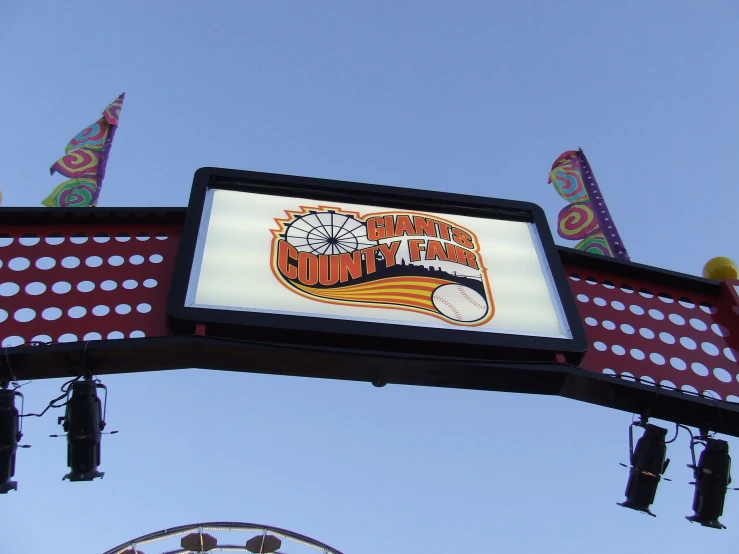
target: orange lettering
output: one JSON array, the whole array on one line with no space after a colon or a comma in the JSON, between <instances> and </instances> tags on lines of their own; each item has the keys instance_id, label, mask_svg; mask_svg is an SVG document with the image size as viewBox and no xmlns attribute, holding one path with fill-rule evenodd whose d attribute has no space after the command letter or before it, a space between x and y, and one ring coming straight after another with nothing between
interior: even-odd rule
<instances>
[{"instance_id":1,"label":"orange lettering","mask_svg":"<svg viewBox=\"0 0 739 554\"><path fill-rule=\"evenodd\" d=\"M279 240L278 243L277 266L280 273L288 279L295 279L297 276L297 269L294 265L290 265L290 259L294 260L298 260L298 253L296 249L285 240Z\"/></svg>"},{"instance_id":2,"label":"orange lettering","mask_svg":"<svg viewBox=\"0 0 739 554\"><path fill-rule=\"evenodd\" d=\"M381 239L386 238L386 228L382 223L383 219L380 217L370 217L367 221L367 236L369 240L374 241Z\"/></svg>"},{"instance_id":3,"label":"orange lettering","mask_svg":"<svg viewBox=\"0 0 739 554\"><path fill-rule=\"evenodd\" d=\"M461 247L457 247L459 262L464 264L475 269L479 269L479 266L476 257L474 253Z\"/></svg>"},{"instance_id":4,"label":"orange lettering","mask_svg":"<svg viewBox=\"0 0 739 554\"><path fill-rule=\"evenodd\" d=\"M339 256L335 255L322 255L318 257L319 269L319 282L321 285L328 286L332 285L338 282L339 278Z\"/></svg>"},{"instance_id":5,"label":"orange lettering","mask_svg":"<svg viewBox=\"0 0 739 554\"><path fill-rule=\"evenodd\" d=\"M447 257L445 251L441 242L434 240L428 240L426 248L427 248L426 259L429 260L434 260L438 259L443 261L447 261Z\"/></svg>"},{"instance_id":6,"label":"orange lettering","mask_svg":"<svg viewBox=\"0 0 739 554\"><path fill-rule=\"evenodd\" d=\"M348 253L343 253L339 255L339 262L340 282L344 283L350 279L357 279L361 277L362 271L361 261L362 257L361 252L355 251L350 254Z\"/></svg>"},{"instance_id":7,"label":"orange lettering","mask_svg":"<svg viewBox=\"0 0 739 554\"><path fill-rule=\"evenodd\" d=\"M410 256L410 261L418 261L422 258L420 253L426 249L424 239L408 239L408 244Z\"/></svg>"},{"instance_id":8,"label":"orange lettering","mask_svg":"<svg viewBox=\"0 0 739 554\"><path fill-rule=\"evenodd\" d=\"M302 284L309 285L315 285L318 281L318 258L313 254L306 252L300 252L298 258L298 279Z\"/></svg>"},{"instance_id":9,"label":"orange lettering","mask_svg":"<svg viewBox=\"0 0 739 554\"><path fill-rule=\"evenodd\" d=\"M474 243L472 242L472 238L471 234L459 228L455 227L452 230L452 235L454 242L466 248L470 249L474 248Z\"/></svg>"},{"instance_id":10,"label":"orange lettering","mask_svg":"<svg viewBox=\"0 0 739 554\"><path fill-rule=\"evenodd\" d=\"M400 245L400 241L396 241L386 244L380 244L379 247L380 251L385 259L386 267L390 267L395 265L395 257L397 252Z\"/></svg>"}]
</instances>

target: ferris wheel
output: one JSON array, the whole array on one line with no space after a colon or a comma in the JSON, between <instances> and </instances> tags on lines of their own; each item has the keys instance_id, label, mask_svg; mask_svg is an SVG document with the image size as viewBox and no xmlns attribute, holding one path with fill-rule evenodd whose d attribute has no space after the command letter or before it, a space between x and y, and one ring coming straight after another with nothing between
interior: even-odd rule
<instances>
[{"instance_id":1,"label":"ferris wheel","mask_svg":"<svg viewBox=\"0 0 739 554\"><path fill-rule=\"evenodd\" d=\"M343 554L337 550L311 538L288 530L258 524L230 522L213 522L187 525L166 529L138 537L105 552L105 554L189 554L211 552L242 552L256 554L300 554L304 553ZM244 542L246 536L250 537Z\"/></svg>"},{"instance_id":2,"label":"ferris wheel","mask_svg":"<svg viewBox=\"0 0 739 554\"><path fill-rule=\"evenodd\" d=\"M320 211L310 210L307 215L296 216L294 220L287 225L282 237L300 252L308 252L319 255L350 253L363 248L376 246L376 242L370 241L367 237L367 228L365 223L358 220L351 214L338 213L334 210Z\"/></svg>"}]
</instances>

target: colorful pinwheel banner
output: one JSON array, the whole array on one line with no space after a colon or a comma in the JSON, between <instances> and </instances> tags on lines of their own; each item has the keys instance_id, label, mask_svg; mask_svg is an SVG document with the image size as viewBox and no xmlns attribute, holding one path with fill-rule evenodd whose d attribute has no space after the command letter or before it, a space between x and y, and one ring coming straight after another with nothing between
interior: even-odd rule
<instances>
[{"instance_id":1,"label":"colorful pinwheel banner","mask_svg":"<svg viewBox=\"0 0 739 554\"><path fill-rule=\"evenodd\" d=\"M117 126L125 95L124 92L114 102L107 106L98 120L81 131L71 139L65 148L66 154L50 167L50 174L58 173L70 179L58 185L41 204L50 207L96 207L105 174L105 170L110 150Z\"/></svg>"},{"instance_id":2,"label":"colorful pinwheel banner","mask_svg":"<svg viewBox=\"0 0 739 554\"><path fill-rule=\"evenodd\" d=\"M549 174L549 183L554 184L556 191L570 204L559 212L557 226L558 235L569 240L579 240L575 248L583 251L624 260L630 259L617 230L597 182L583 151L579 150L565 152L556 159Z\"/></svg>"}]
</instances>

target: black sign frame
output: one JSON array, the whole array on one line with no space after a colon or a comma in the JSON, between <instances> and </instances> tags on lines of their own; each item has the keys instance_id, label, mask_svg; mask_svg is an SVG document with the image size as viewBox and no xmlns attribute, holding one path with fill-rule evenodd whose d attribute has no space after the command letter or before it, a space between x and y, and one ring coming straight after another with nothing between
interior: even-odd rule
<instances>
[{"instance_id":1,"label":"black sign frame","mask_svg":"<svg viewBox=\"0 0 739 554\"><path fill-rule=\"evenodd\" d=\"M175 332L189 334L196 331L207 336L243 340L257 340L309 348L336 347L388 354L450 356L458 358L536 362L553 361L561 353L569 363L578 364L589 346L586 335L543 210L533 203L505 200L460 194L247 171L206 167L198 170L195 174L168 302L168 313ZM382 206L389 208L529 222L535 225L572 339L469 331L307 316L185 306L207 194L211 188L311 199L323 202L347 202Z\"/></svg>"}]
</instances>

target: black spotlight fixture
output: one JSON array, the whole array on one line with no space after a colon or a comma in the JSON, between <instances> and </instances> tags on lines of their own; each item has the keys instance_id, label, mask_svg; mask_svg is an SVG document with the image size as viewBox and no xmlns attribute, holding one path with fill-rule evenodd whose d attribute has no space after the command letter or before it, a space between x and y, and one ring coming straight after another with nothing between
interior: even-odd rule
<instances>
[{"instance_id":1,"label":"black spotlight fixture","mask_svg":"<svg viewBox=\"0 0 739 554\"><path fill-rule=\"evenodd\" d=\"M11 480L15 473L16 452L19 446L18 444L22 436L20 421L20 414L15 405L15 398L19 397L23 402L23 395L15 390L10 390L3 386L0 390L0 494L5 494L12 490L17 490L17 482Z\"/></svg>"},{"instance_id":2,"label":"black spotlight fixture","mask_svg":"<svg viewBox=\"0 0 739 554\"><path fill-rule=\"evenodd\" d=\"M655 516L649 509L650 505L654 502L659 482L668 465L670 460L666 459L667 445L666 439L667 429L647 423L645 418L641 422L632 423L629 428L630 469L629 476L625 492L626 500L618 505ZM637 442L635 449L633 443L633 430L635 426L642 427L644 432Z\"/></svg>"},{"instance_id":3,"label":"black spotlight fixture","mask_svg":"<svg viewBox=\"0 0 739 554\"><path fill-rule=\"evenodd\" d=\"M73 382L68 390L65 416L59 418L59 422L67 434L67 463L71 470L63 479L68 479L72 481L90 481L104 476L103 472L97 471L101 461L101 444L102 432L105 427L105 408L107 404L107 389L101 382L88 379ZM99 388L105 390L105 404L103 404L97 394Z\"/></svg>"},{"instance_id":4,"label":"black spotlight fixture","mask_svg":"<svg viewBox=\"0 0 739 554\"><path fill-rule=\"evenodd\" d=\"M693 463L687 467L693 468L695 490L692 508L695 515L685 517L689 521L699 523L703 526L718 529L726 528L719 520L723 513L725 496L731 480L730 472L731 462L728 443L724 440L709 438L704 431L699 439L692 438L690 446ZM705 448L701 453L697 465L695 461L695 444L703 444Z\"/></svg>"}]
</instances>

